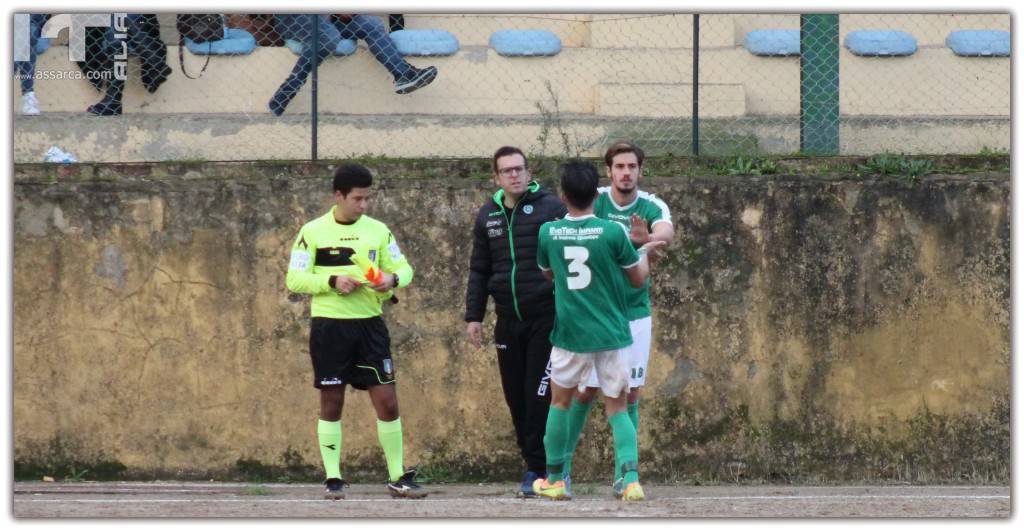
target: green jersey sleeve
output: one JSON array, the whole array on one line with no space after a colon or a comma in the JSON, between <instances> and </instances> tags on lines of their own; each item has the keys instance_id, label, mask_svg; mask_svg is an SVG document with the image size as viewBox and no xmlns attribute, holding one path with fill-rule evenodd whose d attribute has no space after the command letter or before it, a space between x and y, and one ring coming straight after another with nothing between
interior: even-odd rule
<instances>
[{"instance_id":1,"label":"green jersey sleeve","mask_svg":"<svg viewBox=\"0 0 1024 531\"><path fill-rule=\"evenodd\" d=\"M549 240L547 236L549 223L543 223L538 236L537 263L539 268L544 271L549 271L551 268L547 250Z\"/></svg>"},{"instance_id":2,"label":"green jersey sleeve","mask_svg":"<svg viewBox=\"0 0 1024 531\"><path fill-rule=\"evenodd\" d=\"M296 293L311 294L329 293L332 289L329 283L330 274L317 273L314 263L317 250L315 241L306 238L304 234L307 227L303 227L293 244L286 278L286 285L289 290Z\"/></svg>"}]
</instances>

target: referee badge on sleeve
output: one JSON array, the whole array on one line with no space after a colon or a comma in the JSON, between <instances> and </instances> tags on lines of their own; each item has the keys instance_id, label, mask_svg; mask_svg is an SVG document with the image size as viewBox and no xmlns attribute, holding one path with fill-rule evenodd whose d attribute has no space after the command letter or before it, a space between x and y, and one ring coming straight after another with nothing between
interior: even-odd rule
<instances>
[{"instance_id":1,"label":"referee badge on sleeve","mask_svg":"<svg viewBox=\"0 0 1024 531\"><path fill-rule=\"evenodd\" d=\"M309 252L296 249L292 251L289 267L291 270L304 271L308 270L310 264L311 256Z\"/></svg>"}]
</instances>

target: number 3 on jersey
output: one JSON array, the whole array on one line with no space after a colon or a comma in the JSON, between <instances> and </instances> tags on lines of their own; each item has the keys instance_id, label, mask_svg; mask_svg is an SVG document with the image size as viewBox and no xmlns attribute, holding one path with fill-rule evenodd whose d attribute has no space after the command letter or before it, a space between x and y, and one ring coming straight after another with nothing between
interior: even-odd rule
<instances>
[{"instance_id":1,"label":"number 3 on jersey","mask_svg":"<svg viewBox=\"0 0 1024 531\"><path fill-rule=\"evenodd\" d=\"M570 290L577 290L586 288L591 283L591 270L585 264L589 257L589 252L587 248L579 246L568 246L564 248L564 258L570 261L567 267L569 275L567 278L567 285Z\"/></svg>"}]
</instances>

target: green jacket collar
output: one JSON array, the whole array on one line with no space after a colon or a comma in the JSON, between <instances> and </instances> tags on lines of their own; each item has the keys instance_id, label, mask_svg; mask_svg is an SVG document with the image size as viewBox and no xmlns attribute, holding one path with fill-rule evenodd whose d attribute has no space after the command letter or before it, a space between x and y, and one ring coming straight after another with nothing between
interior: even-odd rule
<instances>
[{"instance_id":1,"label":"green jacket collar","mask_svg":"<svg viewBox=\"0 0 1024 531\"><path fill-rule=\"evenodd\" d=\"M540 190L540 185L537 181L533 180L528 183L527 190L521 199L526 197L530 193L534 193ZM499 188L493 197L494 202L504 209L504 205L503 201L504 195L504 189Z\"/></svg>"}]
</instances>

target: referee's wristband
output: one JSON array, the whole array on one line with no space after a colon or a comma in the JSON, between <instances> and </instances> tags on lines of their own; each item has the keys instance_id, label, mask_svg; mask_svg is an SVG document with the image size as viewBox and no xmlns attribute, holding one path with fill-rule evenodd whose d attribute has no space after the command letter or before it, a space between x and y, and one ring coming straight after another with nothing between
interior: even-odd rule
<instances>
[{"instance_id":1,"label":"referee's wristband","mask_svg":"<svg viewBox=\"0 0 1024 531\"><path fill-rule=\"evenodd\" d=\"M337 275L331 275L329 278L329 286L333 289L335 289L336 279L337 281Z\"/></svg>"}]
</instances>

